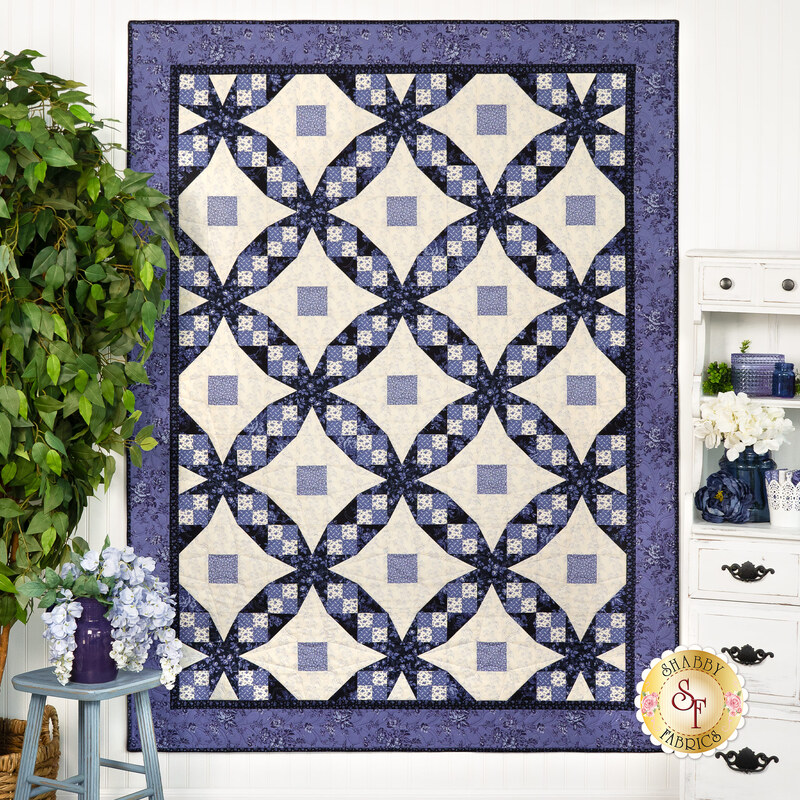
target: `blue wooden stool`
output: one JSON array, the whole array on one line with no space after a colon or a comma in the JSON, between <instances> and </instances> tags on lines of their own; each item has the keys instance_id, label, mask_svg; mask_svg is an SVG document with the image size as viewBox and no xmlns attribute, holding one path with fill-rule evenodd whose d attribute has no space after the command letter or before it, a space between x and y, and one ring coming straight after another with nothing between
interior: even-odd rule
<instances>
[{"instance_id":1,"label":"blue wooden stool","mask_svg":"<svg viewBox=\"0 0 800 800\"><path fill-rule=\"evenodd\" d=\"M118 800L137 800L150 797L154 800L164 800L149 697L149 690L160 685L160 671L147 669L138 673L120 672L115 680L100 684L84 684L70 683L64 686L59 683L52 668L44 668L15 676L11 681L17 690L31 694L27 723L14 800L29 800L46 790L58 789L79 795L84 800L99 800L101 766L146 775L147 788L126 795ZM34 772L37 749L45 703L48 696L77 700L79 704L79 745L78 754L79 774L61 781L35 776ZM100 702L107 699L134 694L137 719L144 761L143 766L102 758L99 753L100 735Z\"/></svg>"}]
</instances>

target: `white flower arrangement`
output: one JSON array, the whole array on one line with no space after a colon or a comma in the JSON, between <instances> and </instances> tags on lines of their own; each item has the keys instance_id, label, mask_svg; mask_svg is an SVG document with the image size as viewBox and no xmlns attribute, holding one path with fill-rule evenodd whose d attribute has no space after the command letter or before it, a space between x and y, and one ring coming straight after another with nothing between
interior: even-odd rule
<instances>
[{"instance_id":1,"label":"white flower arrangement","mask_svg":"<svg viewBox=\"0 0 800 800\"><path fill-rule=\"evenodd\" d=\"M756 401L750 400L747 394L731 392L718 393L716 398L702 402L700 409L700 418L694 421L694 436L703 439L708 450L724 444L728 461L734 461L750 445L758 455L777 450L787 441L786 434L795 430L792 422L785 417L784 409L776 406L765 406Z\"/></svg>"},{"instance_id":2,"label":"white flower arrangement","mask_svg":"<svg viewBox=\"0 0 800 800\"><path fill-rule=\"evenodd\" d=\"M80 597L92 597L110 608L107 616L111 623L113 643L110 655L120 669L137 672L142 670L153 642L158 641L157 650L162 671L161 682L171 690L181 669L182 646L171 626L175 617L175 599L169 592L169 586L154 575L155 561L151 558L137 556L131 547L119 548L111 547L107 538L102 552L91 550L74 554L71 562L64 564L58 573L48 568L41 578L27 584L26 595L40 598L40 606L49 609L41 614L46 626L44 636L49 645L50 659L60 683L68 683L74 660L76 621L83 614Z\"/></svg>"}]
</instances>

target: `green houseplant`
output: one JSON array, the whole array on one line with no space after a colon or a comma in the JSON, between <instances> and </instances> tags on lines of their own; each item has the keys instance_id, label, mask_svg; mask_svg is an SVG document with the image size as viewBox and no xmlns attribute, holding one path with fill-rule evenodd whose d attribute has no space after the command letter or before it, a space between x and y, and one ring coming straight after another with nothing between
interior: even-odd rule
<instances>
[{"instance_id":1,"label":"green houseplant","mask_svg":"<svg viewBox=\"0 0 800 800\"><path fill-rule=\"evenodd\" d=\"M10 629L17 620L25 623L36 584L33 579L45 571L46 581L71 555L71 539L88 499L114 476L114 453L129 453L133 465L141 465L142 452L157 445L149 425L133 433L140 416L131 386L149 382L144 365L152 349L155 323L166 311L164 241L177 253L177 246L166 217L166 196L148 185L150 175L127 170L119 175L108 158L114 146L102 143L96 136L105 123L92 115L87 95L78 83L34 70L35 50L0 57L0 386L0 680L5 665Z\"/></svg>"}]
</instances>

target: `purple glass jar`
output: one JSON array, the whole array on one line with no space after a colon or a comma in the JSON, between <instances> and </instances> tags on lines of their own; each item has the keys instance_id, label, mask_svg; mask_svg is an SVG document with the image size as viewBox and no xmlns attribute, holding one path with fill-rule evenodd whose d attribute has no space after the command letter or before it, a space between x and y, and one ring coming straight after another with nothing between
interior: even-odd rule
<instances>
[{"instance_id":1,"label":"purple glass jar","mask_svg":"<svg viewBox=\"0 0 800 800\"><path fill-rule=\"evenodd\" d=\"M70 682L92 684L108 682L115 679L118 671L117 666L110 654L112 645L112 631L111 622L103 616L109 609L94 598L77 598L83 609L82 615L76 621L74 661L70 678Z\"/></svg>"}]
</instances>

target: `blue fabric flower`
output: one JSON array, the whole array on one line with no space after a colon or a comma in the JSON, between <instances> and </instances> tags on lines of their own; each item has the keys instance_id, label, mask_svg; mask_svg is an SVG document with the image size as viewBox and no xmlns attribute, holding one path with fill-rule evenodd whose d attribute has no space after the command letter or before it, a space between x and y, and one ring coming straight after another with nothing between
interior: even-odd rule
<instances>
[{"instance_id":1,"label":"blue fabric flower","mask_svg":"<svg viewBox=\"0 0 800 800\"><path fill-rule=\"evenodd\" d=\"M750 487L746 484L724 471L718 471L707 478L706 485L700 488L695 495L695 504L703 519L708 522L717 523L729 522L736 523L744 523L748 521L751 509L754 503L754 498Z\"/></svg>"}]
</instances>

